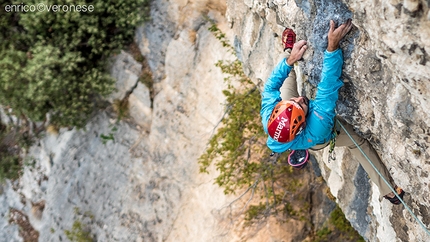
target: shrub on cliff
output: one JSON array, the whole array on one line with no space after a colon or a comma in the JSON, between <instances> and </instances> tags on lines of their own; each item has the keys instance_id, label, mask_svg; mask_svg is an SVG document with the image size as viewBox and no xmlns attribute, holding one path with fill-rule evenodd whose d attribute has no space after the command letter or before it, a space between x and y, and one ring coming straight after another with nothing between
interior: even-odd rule
<instances>
[{"instance_id":1,"label":"shrub on cliff","mask_svg":"<svg viewBox=\"0 0 430 242\"><path fill-rule=\"evenodd\" d=\"M245 226L256 225L261 228L259 223L272 216L280 222L285 222L290 219L306 222L311 231L305 229L301 232L303 237L311 238L311 241L329 241L340 237L342 241L363 241L360 235L352 228L339 207L332 213L329 219L321 229L313 224L312 219L315 213L312 209L313 204L312 191L304 183L308 180L303 180L304 170L293 172L293 168L287 163L288 152L271 156L271 152L265 144L267 137L263 130L259 113L261 100L261 95L257 87L243 71L241 62L237 59L233 61L220 61L216 64L226 76L228 87L223 92L226 97L226 111L220 122L221 126L211 138L205 153L199 156L200 172L209 173L211 164L215 166L218 171L215 183L224 189L224 194L235 194L240 193L240 195L224 208L229 207L229 219L239 218L244 211ZM230 52L234 53L234 48L229 44L221 30L214 24L209 29L215 36ZM240 210L236 215L234 211L233 203L239 204ZM310 186L316 186L316 182Z\"/></svg>"},{"instance_id":2,"label":"shrub on cliff","mask_svg":"<svg viewBox=\"0 0 430 242\"><path fill-rule=\"evenodd\" d=\"M30 142L28 131L20 130L16 127L7 126L0 123L0 184L4 182L7 178L12 180L18 178L21 172L22 166L22 161L20 155L21 149L28 149Z\"/></svg>"},{"instance_id":3,"label":"shrub on cliff","mask_svg":"<svg viewBox=\"0 0 430 242\"><path fill-rule=\"evenodd\" d=\"M5 1L1 1L0 16L0 67L2 71L0 75L0 103L11 107L17 115L24 115L35 121L43 121L48 113L52 123L58 126L75 126L82 127L96 106L97 100L113 91L113 80L106 71L107 59L116 51L132 41L135 28L139 23L147 18L149 0L120 1L65 1L55 0L45 4L44 11L24 12L24 6L40 6L41 2L32 0L25 3L17 2L15 6ZM78 5L93 6L93 11L71 11L72 7ZM53 12L52 5L67 5L69 12L65 7ZM50 5L52 10L47 10Z\"/></svg>"},{"instance_id":4,"label":"shrub on cliff","mask_svg":"<svg viewBox=\"0 0 430 242\"><path fill-rule=\"evenodd\" d=\"M226 97L226 112L220 123L222 125L210 139L206 152L199 157L200 171L209 173L209 168L213 163L220 174L215 178L215 183L224 189L224 194L232 194L241 193L237 200L247 196L247 200L242 210L245 212L245 219L248 225L276 214L284 214L286 218L295 218L300 219L302 215L300 211L296 211L291 204L292 198L286 195L290 193L299 194L300 183L290 166L279 164L274 164L270 157L270 150L266 148L265 142L267 138L262 127L259 114L260 110L261 95L257 87L243 71L242 63L237 59L233 61L220 61L216 64L226 76L227 88L223 92ZM221 42L223 46L234 54L234 49L225 38L225 34L214 24L209 29ZM286 160L286 152L279 160ZM257 201L251 201L255 197Z\"/></svg>"}]
</instances>

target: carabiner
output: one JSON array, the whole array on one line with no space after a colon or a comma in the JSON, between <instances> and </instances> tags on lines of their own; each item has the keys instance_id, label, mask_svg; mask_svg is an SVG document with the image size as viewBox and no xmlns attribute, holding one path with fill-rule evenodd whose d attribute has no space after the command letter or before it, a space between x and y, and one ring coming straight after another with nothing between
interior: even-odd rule
<instances>
[{"instance_id":1,"label":"carabiner","mask_svg":"<svg viewBox=\"0 0 430 242\"><path fill-rule=\"evenodd\" d=\"M331 160L336 160L336 157L335 152L333 149L330 153L329 151L328 163L330 163Z\"/></svg>"}]
</instances>

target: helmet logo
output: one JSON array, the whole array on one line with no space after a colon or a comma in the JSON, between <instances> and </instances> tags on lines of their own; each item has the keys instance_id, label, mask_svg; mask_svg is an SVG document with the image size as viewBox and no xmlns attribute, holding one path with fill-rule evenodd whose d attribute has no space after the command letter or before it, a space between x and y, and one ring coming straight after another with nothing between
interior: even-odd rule
<instances>
[{"instance_id":1,"label":"helmet logo","mask_svg":"<svg viewBox=\"0 0 430 242\"><path fill-rule=\"evenodd\" d=\"M303 111L300 107L300 105L292 101L280 101L275 107L267 123L267 131L270 137L275 141L283 143L290 142L294 139L299 132L304 128L305 116Z\"/></svg>"},{"instance_id":2,"label":"helmet logo","mask_svg":"<svg viewBox=\"0 0 430 242\"><path fill-rule=\"evenodd\" d=\"M275 141L278 141L279 138L282 130L285 126L286 125L285 123L289 120L283 117L281 117L281 121L279 122L274 134L274 137L273 137Z\"/></svg>"}]
</instances>

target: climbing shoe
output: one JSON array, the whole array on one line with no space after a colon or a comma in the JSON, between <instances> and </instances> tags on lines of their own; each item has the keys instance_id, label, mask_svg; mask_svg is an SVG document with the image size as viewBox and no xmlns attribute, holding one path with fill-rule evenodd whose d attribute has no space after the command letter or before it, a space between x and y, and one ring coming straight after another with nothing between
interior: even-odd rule
<instances>
[{"instance_id":1,"label":"climbing shoe","mask_svg":"<svg viewBox=\"0 0 430 242\"><path fill-rule=\"evenodd\" d=\"M304 168L307 164L308 158L309 158L309 154L307 150L294 150L292 151L291 151L288 157L288 163L294 168L298 170L300 170Z\"/></svg>"},{"instance_id":2,"label":"climbing shoe","mask_svg":"<svg viewBox=\"0 0 430 242\"><path fill-rule=\"evenodd\" d=\"M396 196L395 196L392 198L391 198L386 195L386 196L383 197L388 200L393 204L398 205L401 203L400 199ZM405 193L401 188L397 187L395 189L397 193L398 197L399 196L402 200Z\"/></svg>"},{"instance_id":3,"label":"climbing shoe","mask_svg":"<svg viewBox=\"0 0 430 242\"><path fill-rule=\"evenodd\" d=\"M284 52L287 49L292 49L296 40L296 35L292 29L287 28L283 31L282 38L282 43L284 48Z\"/></svg>"}]
</instances>

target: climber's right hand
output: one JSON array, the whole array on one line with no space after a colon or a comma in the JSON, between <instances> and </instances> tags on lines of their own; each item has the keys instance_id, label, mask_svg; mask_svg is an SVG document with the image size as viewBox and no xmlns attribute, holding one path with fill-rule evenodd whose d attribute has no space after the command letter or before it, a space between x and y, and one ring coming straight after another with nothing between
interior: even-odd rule
<instances>
[{"instance_id":1,"label":"climber's right hand","mask_svg":"<svg viewBox=\"0 0 430 242\"><path fill-rule=\"evenodd\" d=\"M305 40L301 40L296 43L295 43L293 47L290 55L288 59L287 60L287 64L291 66L293 66L295 62L301 59L303 55L307 48L307 43Z\"/></svg>"}]
</instances>

